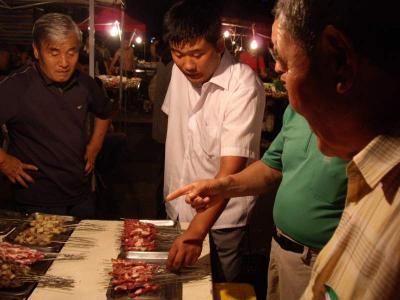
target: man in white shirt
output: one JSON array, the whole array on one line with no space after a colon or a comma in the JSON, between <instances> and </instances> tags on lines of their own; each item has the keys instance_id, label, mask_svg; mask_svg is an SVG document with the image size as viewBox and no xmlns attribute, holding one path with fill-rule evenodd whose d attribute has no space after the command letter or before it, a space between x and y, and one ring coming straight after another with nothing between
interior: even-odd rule
<instances>
[{"instance_id":1,"label":"man in white shirt","mask_svg":"<svg viewBox=\"0 0 400 300\"><path fill-rule=\"evenodd\" d=\"M162 108L169 118L167 135L164 191L165 195L184 185L197 179L224 176L238 172L259 157L260 134L265 102L264 90L255 73L247 66L236 62L224 47L219 11L211 1L202 1L186 0L175 4L167 13L164 19L164 39L169 43L174 63L170 85ZM227 199L204 211L197 212L185 203L183 197L175 201L166 203L167 215L172 219L184 222L191 222L188 230L176 239L170 251L168 264L171 269L178 269L182 266L193 264L200 254L202 241L210 230L211 254L214 281L240 281L241 264L246 244L246 229L247 217L254 203L254 197L246 197Z\"/></svg>"}]
</instances>

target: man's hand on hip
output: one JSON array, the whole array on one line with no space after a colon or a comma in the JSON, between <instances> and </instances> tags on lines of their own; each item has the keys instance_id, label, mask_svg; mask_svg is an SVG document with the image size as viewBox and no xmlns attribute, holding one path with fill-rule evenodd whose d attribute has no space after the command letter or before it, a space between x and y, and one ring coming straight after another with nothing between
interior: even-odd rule
<instances>
[{"instance_id":1,"label":"man's hand on hip","mask_svg":"<svg viewBox=\"0 0 400 300\"><path fill-rule=\"evenodd\" d=\"M28 189L28 183L34 183L33 179L25 170L37 171L38 169L36 166L29 164L22 163L19 159L4 152L2 152L2 158L0 161L0 170L13 184L18 183L24 187Z\"/></svg>"}]
</instances>

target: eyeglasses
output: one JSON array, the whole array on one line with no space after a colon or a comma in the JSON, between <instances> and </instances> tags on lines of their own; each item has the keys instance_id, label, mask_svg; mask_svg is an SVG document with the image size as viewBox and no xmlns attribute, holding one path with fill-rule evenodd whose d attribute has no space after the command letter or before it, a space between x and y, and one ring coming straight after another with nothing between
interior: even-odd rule
<instances>
[{"instance_id":1,"label":"eyeglasses","mask_svg":"<svg viewBox=\"0 0 400 300\"><path fill-rule=\"evenodd\" d=\"M274 48L268 47L268 50L271 56L275 62L277 61L277 57L278 57L276 50Z\"/></svg>"}]
</instances>

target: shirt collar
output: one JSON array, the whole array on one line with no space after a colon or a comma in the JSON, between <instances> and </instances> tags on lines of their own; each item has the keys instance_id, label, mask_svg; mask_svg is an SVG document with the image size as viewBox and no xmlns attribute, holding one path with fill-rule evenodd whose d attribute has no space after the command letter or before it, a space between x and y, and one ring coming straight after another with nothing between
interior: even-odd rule
<instances>
[{"instance_id":1,"label":"shirt collar","mask_svg":"<svg viewBox=\"0 0 400 300\"><path fill-rule=\"evenodd\" d=\"M67 82L63 83L59 83L54 81L47 77L47 76L41 69L37 61L36 63L35 61L34 66L35 68L38 72L43 81L46 85L47 86L53 86L59 88L60 88L64 91L68 90L71 87L76 83L77 83L78 71L75 71Z\"/></svg>"},{"instance_id":2,"label":"shirt collar","mask_svg":"<svg viewBox=\"0 0 400 300\"><path fill-rule=\"evenodd\" d=\"M209 81L210 82L221 87L226 90L229 86L229 83L231 78L231 74L230 72L226 72L226 69L230 67L234 62L233 58L229 52L225 48L224 54L223 54L219 65L213 75Z\"/></svg>"},{"instance_id":3,"label":"shirt collar","mask_svg":"<svg viewBox=\"0 0 400 300\"><path fill-rule=\"evenodd\" d=\"M380 135L374 139L360 152L353 158L354 163L362 174L367 184L373 189L383 178L387 174L397 165L400 163L400 137L392 137Z\"/></svg>"}]
</instances>

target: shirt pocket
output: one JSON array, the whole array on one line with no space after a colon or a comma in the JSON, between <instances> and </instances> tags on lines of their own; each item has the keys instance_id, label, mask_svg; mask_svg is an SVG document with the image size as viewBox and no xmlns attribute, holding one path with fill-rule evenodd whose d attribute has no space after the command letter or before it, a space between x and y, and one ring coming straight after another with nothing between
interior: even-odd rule
<instances>
[{"instance_id":1,"label":"shirt pocket","mask_svg":"<svg viewBox=\"0 0 400 300\"><path fill-rule=\"evenodd\" d=\"M200 134L200 147L202 151L206 154L208 158L212 159L213 158L219 157L220 151L220 146L219 127L206 120L203 120L199 122L200 126L199 128Z\"/></svg>"}]
</instances>

